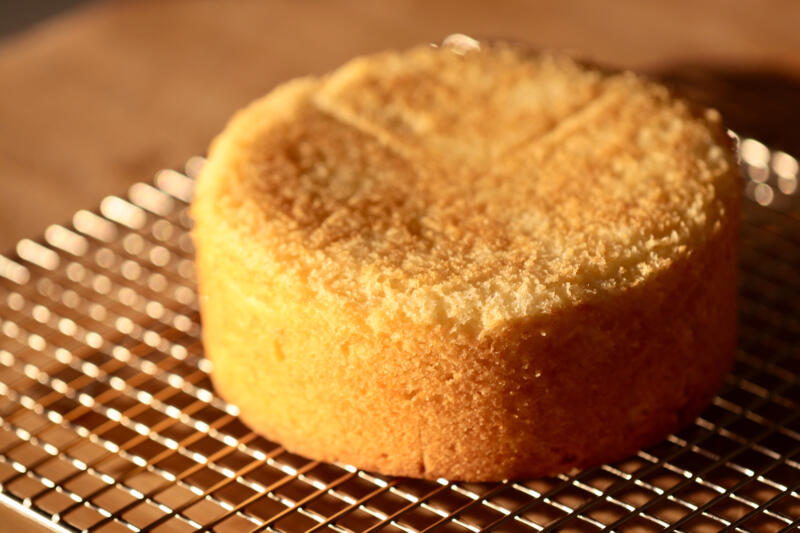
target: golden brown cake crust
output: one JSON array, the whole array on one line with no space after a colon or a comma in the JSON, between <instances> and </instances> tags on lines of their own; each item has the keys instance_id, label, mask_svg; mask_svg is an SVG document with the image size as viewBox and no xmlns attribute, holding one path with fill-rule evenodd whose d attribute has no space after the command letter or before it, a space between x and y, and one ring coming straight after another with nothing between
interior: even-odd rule
<instances>
[{"instance_id":1,"label":"golden brown cake crust","mask_svg":"<svg viewBox=\"0 0 800 533\"><path fill-rule=\"evenodd\" d=\"M735 341L735 279L739 186L727 141L714 114L699 116L661 87L629 74L604 75L561 57L528 56L504 46L463 55L427 47L357 59L326 78L291 81L239 114L214 144L193 205L205 345L218 392L238 406L246 423L296 452L391 474L488 481L550 474L625 456L692 419L712 396L730 367Z\"/></svg>"}]
</instances>

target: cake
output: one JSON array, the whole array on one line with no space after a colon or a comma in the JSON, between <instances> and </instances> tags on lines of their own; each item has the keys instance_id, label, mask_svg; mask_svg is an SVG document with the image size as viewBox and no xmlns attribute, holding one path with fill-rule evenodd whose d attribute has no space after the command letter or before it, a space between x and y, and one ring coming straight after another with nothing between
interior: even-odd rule
<instances>
[{"instance_id":1,"label":"cake","mask_svg":"<svg viewBox=\"0 0 800 533\"><path fill-rule=\"evenodd\" d=\"M716 111L695 109L662 86L632 73L602 71L557 54L533 53L507 44L471 47L418 47L357 58L328 75L291 80L237 113L212 145L192 205L205 348L217 393L239 408L241 419L255 431L310 459L341 462L388 475L480 481L548 475L622 458L692 421L711 399L731 367L735 345L736 251L741 187L730 143Z\"/></svg>"}]
</instances>

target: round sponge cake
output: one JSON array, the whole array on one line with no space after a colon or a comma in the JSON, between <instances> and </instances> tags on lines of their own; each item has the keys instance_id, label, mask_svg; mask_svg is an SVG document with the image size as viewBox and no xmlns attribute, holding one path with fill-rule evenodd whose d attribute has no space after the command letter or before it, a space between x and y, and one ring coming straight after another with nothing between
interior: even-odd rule
<instances>
[{"instance_id":1,"label":"round sponge cake","mask_svg":"<svg viewBox=\"0 0 800 533\"><path fill-rule=\"evenodd\" d=\"M545 475L624 457L693 419L711 398L731 366L735 342L736 248L741 188L729 142L715 112L698 112L657 84L628 73L604 73L564 57L526 52L498 43L480 50L421 47L356 59L327 76L290 81L237 114L213 144L192 205L205 346L218 393L237 406L246 424L295 452L326 461L341 461L386 474L479 481Z\"/></svg>"}]
</instances>

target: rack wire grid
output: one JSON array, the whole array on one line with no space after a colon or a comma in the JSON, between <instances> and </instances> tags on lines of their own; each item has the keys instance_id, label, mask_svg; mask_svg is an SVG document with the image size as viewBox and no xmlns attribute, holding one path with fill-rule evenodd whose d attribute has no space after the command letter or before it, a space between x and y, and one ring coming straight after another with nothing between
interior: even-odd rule
<instances>
[{"instance_id":1,"label":"rack wire grid","mask_svg":"<svg viewBox=\"0 0 800 533\"><path fill-rule=\"evenodd\" d=\"M14 252L0 258L0 501L57 531L406 531L682 531L789 531L800 526L800 282L800 209L797 159L747 138L739 144L746 194L741 234L740 339L735 368L722 391L691 426L625 460L551 478L483 484L393 478L300 457L253 433L237 419L237 409L215 396L202 350L187 206L202 158L190 159L185 172L160 171L153 184L135 183L125 197L107 196L96 211L80 210L69 224L49 226L40 240L22 239Z\"/></svg>"}]
</instances>

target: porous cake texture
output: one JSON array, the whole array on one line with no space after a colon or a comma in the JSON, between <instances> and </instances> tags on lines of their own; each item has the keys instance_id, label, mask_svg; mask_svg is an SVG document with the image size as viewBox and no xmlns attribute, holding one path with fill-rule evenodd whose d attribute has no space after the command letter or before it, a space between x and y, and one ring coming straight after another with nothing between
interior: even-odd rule
<instances>
[{"instance_id":1,"label":"porous cake texture","mask_svg":"<svg viewBox=\"0 0 800 533\"><path fill-rule=\"evenodd\" d=\"M389 474L478 481L546 475L624 457L689 422L713 396L731 365L735 340L736 248L741 188L730 144L715 111L697 111L661 86L631 73L606 73L558 55L534 54L501 43L478 50L455 50L425 46L355 59L327 76L290 81L238 113L213 144L192 205L205 346L219 394L238 406L246 424L297 453Z\"/></svg>"}]
</instances>

